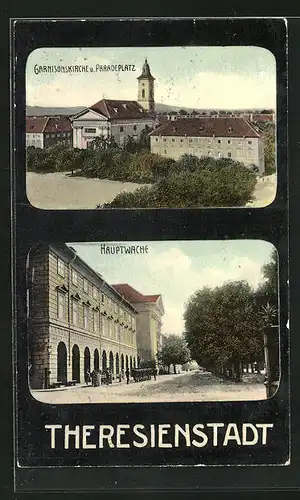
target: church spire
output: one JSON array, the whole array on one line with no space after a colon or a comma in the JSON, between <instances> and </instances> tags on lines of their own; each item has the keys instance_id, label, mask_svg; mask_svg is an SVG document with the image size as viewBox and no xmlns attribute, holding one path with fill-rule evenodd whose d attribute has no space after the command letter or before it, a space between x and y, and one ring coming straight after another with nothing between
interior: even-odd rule
<instances>
[{"instance_id":1,"label":"church spire","mask_svg":"<svg viewBox=\"0 0 300 500\"><path fill-rule=\"evenodd\" d=\"M147 57L146 57L142 68L142 72L140 76L139 75L138 80L140 79L147 78L155 80L151 73L149 63L148 65Z\"/></svg>"}]
</instances>

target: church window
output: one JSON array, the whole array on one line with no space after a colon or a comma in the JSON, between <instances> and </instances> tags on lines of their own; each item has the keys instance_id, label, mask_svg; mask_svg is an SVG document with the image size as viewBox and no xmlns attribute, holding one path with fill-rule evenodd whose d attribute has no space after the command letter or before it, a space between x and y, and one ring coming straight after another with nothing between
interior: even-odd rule
<instances>
[{"instance_id":1,"label":"church window","mask_svg":"<svg viewBox=\"0 0 300 500\"><path fill-rule=\"evenodd\" d=\"M220 138L218 141L219 145L221 142Z\"/></svg>"},{"instance_id":2,"label":"church window","mask_svg":"<svg viewBox=\"0 0 300 500\"><path fill-rule=\"evenodd\" d=\"M145 91L146 90L142 89L142 98L145 98Z\"/></svg>"},{"instance_id":3,"label":"church window","mask_svg":"<svg viewBox=\"0 0 300 500\"><path fill-rule=\"evenodd\" d=\"M124 127L122 126L120 126L120 132L123 132L124 131Z\"/></svg>"}]
</instances>

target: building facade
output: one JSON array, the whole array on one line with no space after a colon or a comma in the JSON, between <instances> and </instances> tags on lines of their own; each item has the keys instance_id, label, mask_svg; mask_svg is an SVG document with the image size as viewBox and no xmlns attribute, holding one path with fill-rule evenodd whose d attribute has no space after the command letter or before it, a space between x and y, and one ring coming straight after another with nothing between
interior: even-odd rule
<instances>
[{"instance_id":1,"label":"building facade","mask_svg":"<svg viewBox=\"0 0 300 500\"><path fill-rule=\"evenodd\" d=\"M150 129L154 128L155 122L155 118L153 114L155 108L154 93L154 82L155 78L152 76L148 62L145 59L141 74L138 78L138 100L129 100L103 99L82 111L72 118L73 133L73 143L75 148L87 149L96 137L113 138L119 147L123 147L131 136L134 141L139 140L142 131L148 128Z\"/></svg>"},{"instance_id":2,"label":"building facade","mask_svg":"<svg viewBox=\"0 0 300 500\"><path fill-rule=\"evenodd\" d=\"M58 382L74 381L78 383L84 383L84 375L87 370L110 368L114 377L117 377L120 371L137 366L137 345L136 322L138 311L97 273L82 260L71 247L64 244L33 247L29 254L27 270L27 295L30 385L33 389L48 388Z\"/></svg>"},{"instance_id":3,"label":"building facade","mask_svg":"<svg viewBox=\"0 0 300 500\"><path fill-rule=\"evenodd\" d=\"M130 135L135 141L139 140L142 131L147 127L152 129L154 124L154 118L148 113L135 101L128 101L103 99L72 118L73 134L73 142L74 148L86 149L96 137L102 137L106 138L110 137L114 139L118 146L123 147L126 143Z\"/></svg>"},{"instance_id":4,"label":"building facade","mask_svg":"<svg viewBox=\"0 0 300 500\"><path fill-rule=\"evenodd\" d=\"M161 349L162 335L161 331L162 323L162 317L164 314L164 308L161 295L144 295L127 284L116 284L112 287L119 292L123 297L131 303L138 312L136 319L137 337L137 350L139 362L149 362L154 361L157 365L157 352Z\"/></svg>"},{"instance_id":5,"label":"building facade","mask_svg":"<svg viewBox=\"0 0 300 500\"><path fill-rule=\"evenodd\" d=\"M150 133L150 143L151 153L157 154L177 160L184 154L194 155L198 157L229 158L236 161L244 163L247 167L255 167L261 175L264 171L264 157L263 142L260 133L248 122L244 118L222 117L215 118L209 117L201 118L188 118L172 120L168 120L160 126Z\"/></svg>"},{"instance_id":6,"label":"building facade","mask_svg":"<svg viewBox=\"0 0 300 500\"><path fill-rule=\"evenodd\" d=\"M31 146L42 149L58 145L63 145L71 148L73 145L73 134L71 122L68 117L26 117L26 147Z\"/></svg>"}]
</instances>

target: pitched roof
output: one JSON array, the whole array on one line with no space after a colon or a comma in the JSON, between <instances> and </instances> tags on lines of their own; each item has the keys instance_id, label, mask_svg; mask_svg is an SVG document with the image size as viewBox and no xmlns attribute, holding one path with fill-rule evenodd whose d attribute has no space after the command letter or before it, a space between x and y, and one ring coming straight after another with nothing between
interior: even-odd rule
<instances>
[{"instance_id":1,"label":"pitched roof","mask_svg":"<svg viewBox=\"0 0 300 500\"><path fill-rule=\"evenodd\" d=\"M72 128L70 120L66 117L49 117L49 119L45 127L44 132L50 133L59 132L71 132Z\"/></svg>"},{"instance_id":2,"label":"pitched roof","mask_svg":"<svg viewBox=\"0 0 300 500\"><path fill-rule=\"evenodd\" d=\"M26 117L26 133L41 133L45 132L49 133L60 132L68 132L72 131L71 121L66 117Z\"/></svg>"},{"instance_id":3,"label":"pitched roof","mask_svg":"<svg viewBox=\"0 0 300 500\"><path fill-rule=\"evenodd\" d=\"M174 120L169 120L149 134L152 136L175 136L206 137L246 137L253 138L260 137L260 135L249 122L243 118L231 117L200 117L198 118L185 118Z\"/></svg>"},{"instance_id":4,"label":"pitched roof","mask_svg":"<svg viewBox=\"0 0 300 500\"><path fill-rule=\"evenodd\" d=\"M48 117L26 117L26 133L43 133L47 123L49 119Z\"/></svg>"},{"instance_id":5,"label":"pitched roof","mask_svg":"<svg viewBox=\"0 0 300 500\"><path fill-rule=\"evenodd\" d=\"M125 299L132 303L149 302L156 302L160 295L144 295L136 290L134 288L127 284L113 284L115 285L111 285L120 295L124 296Z\"/></svg>"},{"instance_id":6,"label":"pitched roof","mask_svg":"<svg viewBox=\"0 0 300 500\"><path fill-rule=\"evenodd\" d=\"M115 119L120 118L124 119L137 118L150 118L151 116L139 105L137 101L121 100L102 99L88 108L110 119Z\"/></svg>"}]
</instances>

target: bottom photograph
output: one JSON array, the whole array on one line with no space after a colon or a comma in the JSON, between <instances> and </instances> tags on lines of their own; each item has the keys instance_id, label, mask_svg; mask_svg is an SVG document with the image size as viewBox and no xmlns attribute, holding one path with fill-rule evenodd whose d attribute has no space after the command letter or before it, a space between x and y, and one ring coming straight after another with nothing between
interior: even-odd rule
<instances>
[{"instance_id":1,"label":"bottom photograph","mask_svg":"<svg viewBox=\"0 0 300 500\"><path fill-rule=\"evenodd\" d=\"M29 252L27 266L28 377L31 393L35 399L48 404L182 402L264 400L275 394L280 382L279 357L278 259L275 247L266 241L256 240L174 241L71 243L58 243L34 246Z\"/></svg>"}]
</instances>

